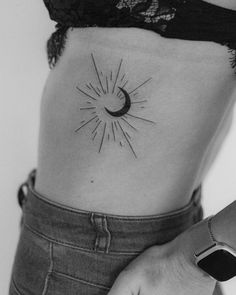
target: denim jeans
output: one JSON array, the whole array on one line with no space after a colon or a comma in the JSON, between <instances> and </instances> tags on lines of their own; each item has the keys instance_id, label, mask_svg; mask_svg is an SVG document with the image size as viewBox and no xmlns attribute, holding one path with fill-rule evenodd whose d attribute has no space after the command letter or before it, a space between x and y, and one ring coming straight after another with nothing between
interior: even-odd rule
<instances>
[{"instance_id":1,"label":"denim jeans","mask_svg":"<svg viewBox=\"0 0 236 295\"><path fill-rule=\"evenodd\" d=\"M34 189L36 170L30 173L27 182L23 184L18 193L18 198L23 211L20 237L17 248L10 285L10 295L103 295L107 294L119 273L135 258L146 249L153 245L159 245L169 242L186 229L203 218L203 212L201 204L201 187L194 191L190 203L179 209L163 214L144 216L130 216L107 214L71 208L51 201L37 193ZM222 294L218 285L214 295Z\"/></svg>"}]
</instances>

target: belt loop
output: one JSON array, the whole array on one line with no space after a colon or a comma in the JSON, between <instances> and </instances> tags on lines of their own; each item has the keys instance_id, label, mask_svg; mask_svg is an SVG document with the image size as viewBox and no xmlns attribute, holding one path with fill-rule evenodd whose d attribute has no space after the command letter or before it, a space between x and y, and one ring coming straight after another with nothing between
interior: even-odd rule
<instances>
[{"instance_id":1,"label":"belt loop","mask_svg":"<svg viewBox=\"0 0 236 295\"><path fill-rule=\"evenodd\" d=\"M19 187L17 195L18 197L18 204L20 205L21 209L25 203L27 199L26 198L28 191L28 184L29 183L25 182Z\"/></svg>"},{"instance_id":2,"label":"belt loop","mask_svg":"<svg viewBox=\"0 0 236 295\"><path fill-rule=\"evenodd\" d=\"M33 169L30 173L28 177L28 181L27 181L33 188L35 184L36 174L37 170L35 169Z\"/></svg>"},{"instance_id":3,"label":"belt loop","mask_svg":"<svg viewBox=\"0 0 236 295\"><path fill-rule=\"evenodd\" d=\"M91 212L90 220L94 228L96 233L96 237L94 245L94 251L102 252L104 253L108 253L109 251L110 244L111 240L111 234L108 228L107 219L107 218L104 214L92 213Z\"/></svg>"},{"instance_id":4,"label":"belt loop","mask_svg":"<svg viewBox=\"0 0 236 295\"><path fill-rule=\"evenodd\" d=\"M30 184L33 187L35 183L36 173L36 169L34 169L29 173L28 178L20 187L19 187L17 195L18 199L18 203L20 206L22 208L27 200L27 196Z\"/></svg>"},{"instance_id":5,"label":"belt loop","mask_svg":"<svg viewBox=\"0 0 236 295\"><path fill-rule=\"evenodd\" d=\"M201 183L195 191L194 190L193 202L195 206L198 206L201 200L202 196L202 185Z\"/></svg>"},{"instance_id":6,"label":"belt loop","mask_svg":"<svg viewBox=\"0 0 236 295\"><path fill-rule=\"evenodd\" d=\"M103 216L103 225L104 231L106 234L107 240L105 252L108 253L110 245L111 239L111 234L108 228L107 219L107 217L105 216Z\"/></svg>"}]
</instances>

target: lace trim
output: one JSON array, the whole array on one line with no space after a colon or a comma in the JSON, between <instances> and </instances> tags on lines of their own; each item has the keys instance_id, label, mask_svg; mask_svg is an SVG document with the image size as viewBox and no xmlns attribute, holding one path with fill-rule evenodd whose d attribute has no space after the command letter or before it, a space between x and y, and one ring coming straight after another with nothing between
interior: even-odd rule
<instances>
[{"instance_id":1,"label":"lace trim","mask_svg":"<svg viewBox=\"0 0 236 295\"><path fill-rule=\"evenodd\" d=\"M141 27L151 29L155 23L155 30L161 34L165 32L168 22L175 17L176 7L181 4L185 3L186 0L105 0L101 0L97 1L91 0L44 0L46 6L49 12L51 19L57 21L56 32L53 33L47 44L48 61L50 68L53 68L56 64L64 49L66 40L66 32L69 27L89 27L93 26L108 27Z\"/></svg>"},{"instance_id":2,"label":"lace trim","mask_svg":"<svg viewBox=\"0 0 236 295\"><path fill-rule=\"evenodd\" d=\"M165 5L161 5L161 1L159 0L149 0L144 3L143 0L122 0L115 6L119 9L123 9L125 7L129 9L131 14L135 15L136 17L143 18L144 23L157 23L162 20L166 21L167 22L174 18L175 16L176 8L167 5L171 2L166 0Z\"/></svg>"},{"instance_id":3,"label":"lace trim","mask_svg":"<svg viewBox=\"0 0 236 295\"><path fill-rule=\"evenodd\" d=\"M48 61L50 69L51 69L55 66L63 52L65 48L66 40L66 35L68 27L67 26L63 26L57 25L57 30L52 34L50 38L47 42L47 53Z\"/></svg>"},{"instance_id":4,"label":"lace trim","mask_svg":"<svg viewBox=\"0 0 236 295\"><path fill-rule=\"evenodd\" d=\"M228 50L231 55L230 58L230 62L231 66L234 70L234 71L236 75L236 42L234 43L229 43L225 45L228 46Z\"/></svg>"},{"instance_id":5,"label":"lace trim","mask_svg":"<svg viewBox=\"0 0 236 295\"><path fill-rule=\"evenodd\" d=\"M206 2L191 0L44 0L46 6L49 12L51 19L57 21L56 30L47 42L47 46L48 60L50 68L54 67L62 54L65 46L68 27L140 27L144 29L152 30L165 37L178 38L178 32L175 32L176 24L174 23L176 19L179 27L184 26L187 28L193 24L184 23L186 19L183 19L190 9L190 13L197 13L203 16L203 20L199 22L200 27L208 26L209 18L212 22L214 18L214 11L220 16L220 21L225 20L231 23L235 17L234 12L220 9L216 6L211 7ZM236 74L236 41L230 42L220 42L216 40L220 44L227 46L230 53L230 63ZM168 31L170 22L173 28ZM189 38L195 37L190 34ZM218 26L217 22L213 25ZM187 6L185 9L185 3Z\"/></svg>"}]
</instances>

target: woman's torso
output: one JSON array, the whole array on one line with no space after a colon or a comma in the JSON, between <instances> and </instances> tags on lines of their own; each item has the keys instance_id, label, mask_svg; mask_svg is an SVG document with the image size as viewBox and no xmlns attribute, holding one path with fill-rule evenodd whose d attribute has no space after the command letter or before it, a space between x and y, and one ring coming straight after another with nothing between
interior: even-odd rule
<instances>
[{"instance_id":1,"label":"woman's torso","mask_svg":"<svg viewBox=\"0 0 236 295\"><path fill-rule=\"evenodd\" d=\"M83 29L78 28L68 31L65 50L57 65L50 73L46 83L42 99L37 176L35 188L44 195L58 202L82 209L125 215L145 215L162 213L179 208L188 202L194 189L200 184L226 133L232 117L233 105L236 93L235 86L235 76L229 62L229 53L226 47L212 42L171 39L164 38L154 32L131 28L89 28Z\"/></svg>"}]
</instances>

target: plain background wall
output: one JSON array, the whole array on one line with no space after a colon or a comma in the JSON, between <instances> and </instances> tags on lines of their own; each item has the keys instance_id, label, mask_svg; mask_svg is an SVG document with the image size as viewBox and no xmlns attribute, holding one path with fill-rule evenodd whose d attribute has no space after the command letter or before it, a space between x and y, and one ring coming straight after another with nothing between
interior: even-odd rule
<instances>
[{"instance_id":1,"label":"plain background wall","mask_svg":"<svg viewBox=\"0 0 236 295\"><path fill-rule=\"evenodd\" d=\"M0 6L0 104L0 230L1 239L0 244L0 291L1 295L7 295L10 273L19 234L20 211L16 199L16 192L20 183L24 181L28 172L36 166L38 129L39 125L39 104L43 86L49 70L46 59L45 42L54 28L54 24L49 20L47 12L42 1L22 0L13 0L9 1L1 1ZM236 120L234 119L233 125L224 145L203 186L203 204L206 215L215 213L236 199L235 165L236 161ZM224 284L225 295L233 295L236 291L236 278Z\"/></svg>"}]
</instances>

